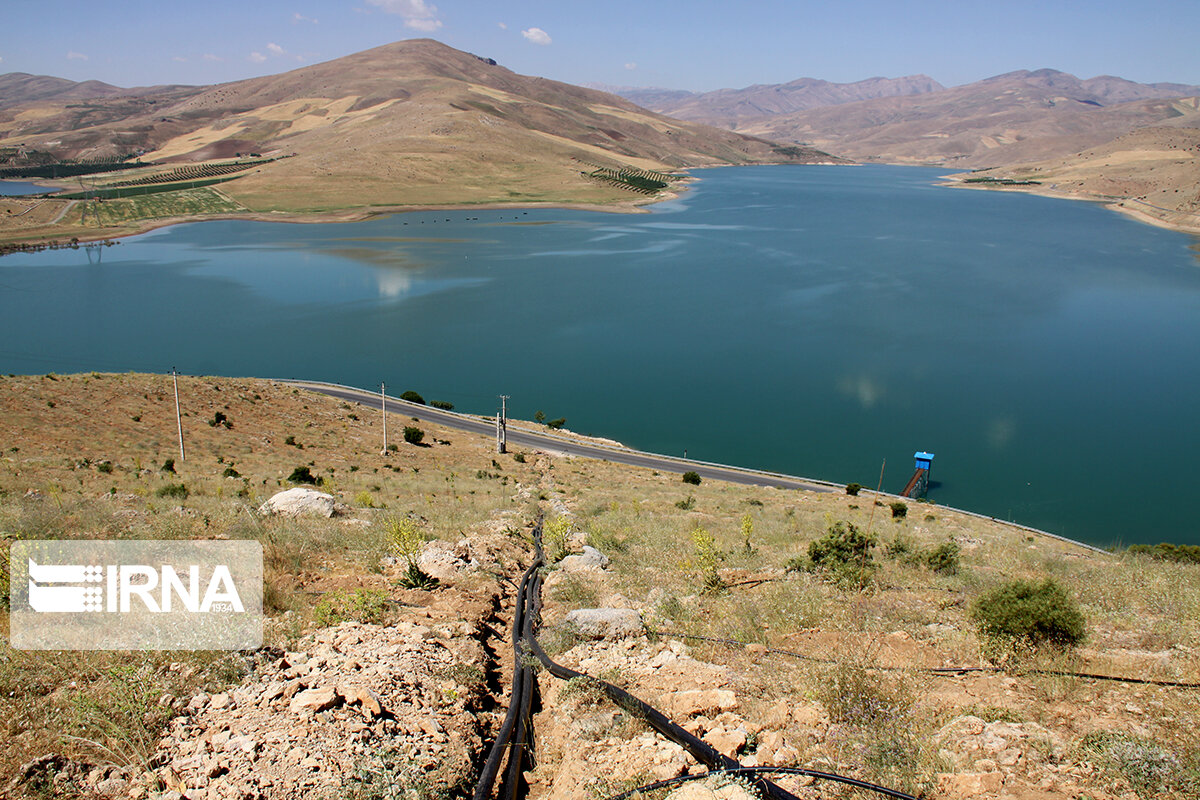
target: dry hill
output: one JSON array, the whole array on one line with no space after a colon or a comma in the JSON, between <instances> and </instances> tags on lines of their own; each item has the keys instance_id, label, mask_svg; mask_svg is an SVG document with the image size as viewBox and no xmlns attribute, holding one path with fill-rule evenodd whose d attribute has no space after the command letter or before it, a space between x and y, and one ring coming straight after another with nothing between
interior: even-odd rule
<instances>
[{"instance_id":1,"label":"dry hill","mask_svg":"<svg viewBox=\"0 0 1200 800\"><path fill-rule=\"evenodd\" d=\"M242 212L326 212L353 209L487 203L628 203L643 196L581 175L600 167L658 172L708 165L837 160L812 149L780 146L762 139L662 117L606 93L512 72L493 62L427 39L400 42L282 74L208 87L169 87L77 102L49 97L0 110L0 152L51 152L59 157L92 158L138 154L143 161L189 163L255 153L290 157L264 164L219 187L224 204Z\"/></svg>"},{"instance_id":2,"label":"dry hill","mask_svg":"<svg viewBox=\"0 0 1200 800\"><path fill-rule=\"evenodd\" d=\"M1076 198L1113 201L1118 209L1143 220L1200 233L1200 128L1159 126L1140 129L1104 144L1067 157L955 175L954 180L990 188L1001 188ZM1193 97L1189 105L1194 112L1200 102Z\"/></svg>"}]
</instances>

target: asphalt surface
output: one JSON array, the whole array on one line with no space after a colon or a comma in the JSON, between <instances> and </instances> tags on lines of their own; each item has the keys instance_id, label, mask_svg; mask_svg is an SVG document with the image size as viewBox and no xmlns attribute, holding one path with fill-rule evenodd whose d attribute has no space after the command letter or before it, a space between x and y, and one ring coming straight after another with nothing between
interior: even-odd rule
<instances>
[{"instance_id":1,"label":"asphalt surface","mask_svg":"<svg viewBox=\"0 0 1200 800\"><path fill-rule=\"evenodd\" d=\"M507 445L548 451L673 473L696 472L701 478L745 485L822 492L841 491L843 487L800 478L704 463L623 448L594 445L568 437L530 432L508 426ZM468 432L495 437L495 422L412 403L387 396L387 412ZM287 380L289 384L374 409L381 409L381 398L379 394L351 388L305 381Z\"/></svg>"}]
</instances>

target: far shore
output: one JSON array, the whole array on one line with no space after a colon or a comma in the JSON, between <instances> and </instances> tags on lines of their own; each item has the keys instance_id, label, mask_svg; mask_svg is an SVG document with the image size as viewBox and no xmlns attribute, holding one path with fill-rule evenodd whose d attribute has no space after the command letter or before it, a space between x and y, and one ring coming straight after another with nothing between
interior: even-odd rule
<instances>
[{"instance_id":1,"label":"far shore","mask_svg":"<svg viewBox=\"0 0 1200 800\"><path fill-rule=\"evenodd\" d=\"M1183 233L1200 236L1200 216L1160 209L1165 213L1180 218L1179 221L1162 218L1137 207L1132 199L1093 195L1075 192L1064 192L1041 186L1019 186L988 184L968 184L947 174L939 185L953 188L1020 193L1059 199L1100 203L1105 204L1106 208L1126 215L1139 222ZM1190 216L1193 221L1183 221Z\"/></svg>"},{"instance_id":2,"label":"far shore","mask_svg":"<svg viewBox=\"0 0 1200 800\"><path fill-rule=\"evenodd\" d=\"M410 205L359 207L313 212L258 211L147 219L132 225L93 229L69 229L58 235L9 238L0 229L0 256L25 249L53 248L121 239L180 224L221 220L235 220L309 224L355 222L406 212L442 211L560 209L618 214L649 213L647 206L677 199L689 190L689 184L700 179L693 177L672 190L653 197L644 197L601 204L564 202L538 203L466 202L455 204ZM969 184L946 174L938 185L955 188L1016 192L1060 199L1104 203L1108 208L1143 223L1200 237L1200 216L1162 210L1166 214L1172 214L1178 219L1167 219L1138 207L1129 199L1060 191L1040 186L1014 186ZM691 174L699 170L720 168L729 165L705 165L688 169ZM829 163L802 166L848 166Z\"/></svg>"}]
</instances>

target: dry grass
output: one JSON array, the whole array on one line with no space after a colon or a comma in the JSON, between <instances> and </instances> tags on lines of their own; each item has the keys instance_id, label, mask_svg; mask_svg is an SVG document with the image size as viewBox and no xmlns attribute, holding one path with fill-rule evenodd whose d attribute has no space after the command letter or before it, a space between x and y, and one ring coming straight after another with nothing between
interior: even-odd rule
<instances>
[{"instance_id":1,"label":"dry grass","mask_svg":"<svg viewBox=\"0 0 1200 800\"><path fill-rule=\"evenodd\" d=\"M804 745L803 763L847 766L863 775L920 790L943 765L922 745L941 724L975 709L1001 709L1006 718L1040 723L1070 744L1097 729L1138 730L1186 764L1199 760L1200 693L1055 676L1035 670L1068 668L1100 673L1200 682L1200 569L1130 556L1108 556L931 505L910 503L908 518L896 520L870 497L767 490L711 482L689 487L676 475L589 461L529 454L524 463L493 453L490 440L422 424L429 447L405 445L382 457L379 413L268 381L221 378L181 378L187 460L179 461L169 376L95 375L0 378L0 531L25 538L255 538L265 545L269 643L286 646L313 622L314 599L334 590L390 590L378 560L388 550L385 519L412 517L426 535L451 540L478 530L520 529L538 504L569 509L571 526L613 559L607 579L575 578L559 582L547 596L550 611L601 605L617 593L643 609L653 629L758 643L811 657L755 656L738 647L691 641L696 658L729 665L749 710L783 699L835 709L843 694L888 700L888 723L874 728L843 719L829 741ZM17 652L0 647L0 689L20 701L0 703L0 727L14 743L0 759L0 776L45 751L96 754L119 743L125 761L136 761L143 730L130 722L106 733L96 719L125 719L147 699L126 689L129 674L160 696L236 678L238 663L204 654L137 655ZM1088 620L1088 641L1068 661L1035 661L1012 675L928 676L919 667L984 664L968 615L972 599L1003 580L1053 576L1078 600ZM783 569L838 520L878 535L877 569L866 589L851 592L810 573ZM304 464L350 509L348 517L317 521L262 518L253 510ZM952 538L962 547L960 571L950 576L883 552L898 537L923 550ZM722 591L706 591L693 533L699 527L711 534ZM182 482L190 489L185 500L157 496L158 488ZM834 677L854 690L826 695ZM750 516L750 549L745 548L745 516ZM220 411L232 425L210 425ZM160 469L173 457L176 474Z\"/></svg>"}]
</instances>

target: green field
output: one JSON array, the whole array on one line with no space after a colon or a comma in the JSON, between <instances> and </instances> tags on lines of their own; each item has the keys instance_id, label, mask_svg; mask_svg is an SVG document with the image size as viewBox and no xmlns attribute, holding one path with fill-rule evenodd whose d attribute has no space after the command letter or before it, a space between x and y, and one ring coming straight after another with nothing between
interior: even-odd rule
<instances>
[{"instance_id":1,"label":"green field","mask_svg":"<svg viewBox=\"0 0 1200 800\"><path fill-rule=\"evenodd\" d=\"M232 213L246 209L213 189L202 187L171 192L152 194L137 197L88 202L84 216L89 225L94 218L100 226L120 225L138 220L193 215Z\"/></svg>"}]
</instances>

